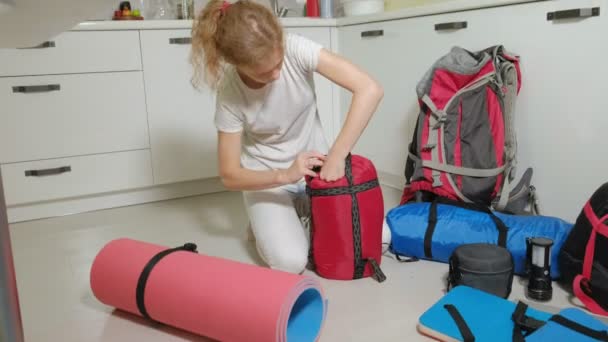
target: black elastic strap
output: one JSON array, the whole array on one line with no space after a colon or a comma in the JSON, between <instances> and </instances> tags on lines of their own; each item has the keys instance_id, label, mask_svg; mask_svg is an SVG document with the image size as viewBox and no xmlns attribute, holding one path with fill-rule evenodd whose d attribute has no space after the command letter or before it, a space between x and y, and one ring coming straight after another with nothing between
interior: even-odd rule
<instances>
[{"instance_id":1,"label":"black elastic strap","mask_svg":"<svg viewBox=\"0 0 608 342\"><path fill-rule=\"evenodd\" d=\"M354 272L353 279L359 279L363 277L366 262L365 262L362 257L361 232L359 208L356 193L350 193L352 206L351 212L353 229L354 261ZM348 187L353 187L354 183L352 171L352 155L349 153L345 161L345 175L348 182Z\"/></svg>"},{"instance_id":2,"label":"black elastic strap","mask_svg":"<svg viewBox=\"0 0 608 342\"><path fill-rule=\"evenodd\" d=\"M559 315L555 315L550 318L550 320L563 326L567 328L594 339L601 341L608 341L608 331L604 330L595 330L568 319Z\"/></svg>"},{"instance_id":3,"label":"black elastic strap","mask_svg":"<svg viewBox=\"0 0 608 342\"><path fill-rule=\"evenodd\" d=\"M537 320L525 315L528 305L520 301L518 302L513 314L512 317L514 324L513 334L512 338L513 342L524 342L527 335L535 331L546 323L543 321ZM526 331L526 335L524 335L522 331Z\"/></svg>"},{"instance_id":4,"label":"black elastic strap","mask_svg":"<svg viewBox=\"0 0 608 342\"><path fill-rule=\"evenodd\" d=\"M496 227L498 231L498 246L506 248L507 236L508 232L508 228L500 218L498 218L490 208L479 204L462 202L453 200L443 197L437 197L433 202L439 204L445 204L455 206L474 211L477 211L485 213L489 215Z\"/></svg>"},{"instance_id":5,"label":"black elastic strap","mask_svg":"<svg viewBox=\"0 0 608 342\"><path fill-rule=\"evenodd\" d=\"M443 305L448 312L456 324L463 338L463 342L474 342L475 338L471 331L466 322L459 312L456 307L450 304Z\"/></svg>"},{"instance_id":6,"label":"black elastic strap","mask_svg":"<svg viewBox=\"0 0 608 342\"><path fill-rule=\"evenodd\" d=\"M182 246L162 251L158 253L147 263L139 277L136 290L136 300L138 308L142 316L150 320L153 320L149 315L146 309L144 300L145 298L145 290L147 282L151 272L156 264L162 259L166 256L174 252L181 251L188 251L196 253L197 246L193 243L187 243Z\"/></svg>"},{"instance_id":7,"label":"black elastic strap","mask_svg":"<svg viewBox=\"0 0 608 342\"><path fill-rule=\"evenodd\" d=\"M366 262L370 264L374 272L374 276L379 283L383 282L386 280L386 276L381 269L376 260L369 258Z\"/></svg>"},{"instance_id":8,"label":"black elastic strap","mask_svg":"<svg viewBox=\"0 0 608 342\"><path fill-rule=\"evenodd\" d=\"M430 206L428 220L428 225L425 233L424 242L424 252L426 258L432 259L432 238L436 227L437 221L437 200L434 200Z\"/></svg>"},{"instance_id":9,"label":"black elastic strap","mask_svg":"<svg viewBox=\"0 0 608 342\"><path fill-rule=\"evenodd\" d=\"M314 197L346 195L350 195L365 191L370 190L379 186L379 181L376 179L357 185L324 189L310 189L308 186L306 189L307 195Z\"/></svg>"},{"instance_id":10,"label":"black elastic strap","mask_svg":"<svg viewBox=\"0 0 608 342\"><path fill-rule=\"evenodd\" d=\"M395 252L393 252L393 253L398 261L403 263L416 262L420 260L416 257L407 257ZM405 259L401 258L403 257L407 259Z\"/></svg>"},{"instance_id":11,"label":"black elastic strap","mask_svg":"<svg viewBox=\"0 0 608 342\"><path fill-rule=\"evenodd\" d=\"M461 276L458 270L458 265L456 265L457 262L455 258L451 257L448 263L449 267L449 270L447 280L447 289L448 293L454 286L456 286Z\"/></svg>"},{"instance_id":12,"label":"black elastic strap","mask_svg":"<svg viewBox=\"0 0 608 342\"><path fill-rule=\"evenodd\" d=\"M310 241L309 245L308 258L308 266L313 270L317 269L314 260L314 248L313 244L314 240L314 223L312 219L312 214L310 217L309 233L310 235L309 241Z\"/></svg>"}]
</instances>

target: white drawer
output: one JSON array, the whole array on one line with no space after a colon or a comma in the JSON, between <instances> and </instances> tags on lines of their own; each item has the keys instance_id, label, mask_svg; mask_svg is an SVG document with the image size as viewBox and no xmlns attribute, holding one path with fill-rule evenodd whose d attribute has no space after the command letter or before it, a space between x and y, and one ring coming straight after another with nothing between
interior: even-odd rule
<instances>
[{"instance_id":1,"label":"white drawer","mask_svg":"<svg viewBox=\"0 0 608 342\"><path fill-rule=\"evenodd\" d=\"M94 194L149 186L153 184L150 154L149 150L134 151L113 153L21 163L7 164L1 166L3 181L7 204L12 205Z\"/></svg>"},{"instance_id":2,"label":"white drawer","mask_svg":"<svg viewBox=\"0 0 608 342\"><path fill-rule=\"evenodd\" d=\"M74 73L97 72L141 70L141 57L139 41L139 33L135 31L91 31L89 32L65 32L50 40L40 44L47 44L36 48L18 49L0 49L0 76L17 76Z\"/></svg>"},{"instance_id":3,"label":"white drawer","mask_svg":"<svg viewBox=\"0 0 608 342\"><path fill-rule=\"evenodd\" d=\"M149 148L147 118L143 80L141 72L131 72L0 78L0 102L2 106L0 118L0 163L7 163L64 157ZM26 88L26 93L20 93L19 87L40 87L38 88Z\"/></svg>"}]
</instances>

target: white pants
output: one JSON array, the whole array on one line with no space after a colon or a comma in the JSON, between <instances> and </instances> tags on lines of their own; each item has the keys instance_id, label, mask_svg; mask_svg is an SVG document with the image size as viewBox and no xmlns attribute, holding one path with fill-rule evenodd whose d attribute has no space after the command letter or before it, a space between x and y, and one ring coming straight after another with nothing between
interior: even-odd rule
<instances>
[{"instance_id":1,"label":"white pants","mask_svg":"<svg viewBox=\"0 0 608 342\"><path fill-rule=\"evenodd\" d=\"M303 181L296 184L291 184L276 188L265 190L243 192L244 199L253 233L256 239L257 249L260 256L271 268L292 273L302 273L306 267L308 259L308 234L299 218L308 216L310 211L310 203L305 192L306 183Z\"/></svg>"},{"instance_id":2,"label":"white pants","mask_svg":"<svg viewBox=\"0 0 608 342\"><path fill-rule=\"evenodd\" d=\"M253 191L247 191L243 192L245 204L250 221L251 228L256 241L257 249L260 256L271 268L292 273L301 273L305 270L308 260L309 232L305 230L300 218L309 216L310 210L310 201L305 192L306 182L301 182L267 190ZM383 243L386 247L390 241L390 231L385 221L383 229Z\"/></svg>"}]
</instances>

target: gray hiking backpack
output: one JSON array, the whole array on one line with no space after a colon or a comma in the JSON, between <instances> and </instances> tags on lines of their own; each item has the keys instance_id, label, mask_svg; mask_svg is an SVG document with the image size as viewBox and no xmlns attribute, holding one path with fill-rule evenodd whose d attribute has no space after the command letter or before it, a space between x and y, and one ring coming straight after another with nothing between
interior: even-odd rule
<instances>
[{"instance_id":1,"label":"gray hiking backpack","mask_svg":"<svg viewBox=\"0 0 608 342\"><path fill-rule=\"evenodd\" d=\"M502 46L494 46L478 52L471 52L459 47L455 47L435 63L418 84L417 93L420 103L420 111L407 158L405 173L407 182L402 196L401 205L413 201L427 201L439 196L469 203L481 204L502 212L517 214L539 214L534 188L531 184L532 169L526 170L519 183L514 186L517 146L513 115L515 104L521 85L521 72L519 66L519 58L508 54Z\"/></svg>"}]
</instances>

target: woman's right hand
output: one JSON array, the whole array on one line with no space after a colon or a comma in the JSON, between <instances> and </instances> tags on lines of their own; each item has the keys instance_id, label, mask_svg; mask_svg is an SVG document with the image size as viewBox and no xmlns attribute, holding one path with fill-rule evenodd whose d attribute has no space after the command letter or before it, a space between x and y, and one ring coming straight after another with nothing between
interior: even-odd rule
<instances>
[{"instance_id":1,"label":"woman's right hand","mask_svg":"<svg viewBox=\"0 0 608 342\"><path fill-rule=\"evenodd\" d=\"M319 175L311 169L317 167L322 167L325 159L325 155L314 151L304 152L299 154L289 168L283 171L284 175L284 182L287 184L295 183L299 181L306 176L316 177Z\"/></svg>"}]
</instances>

